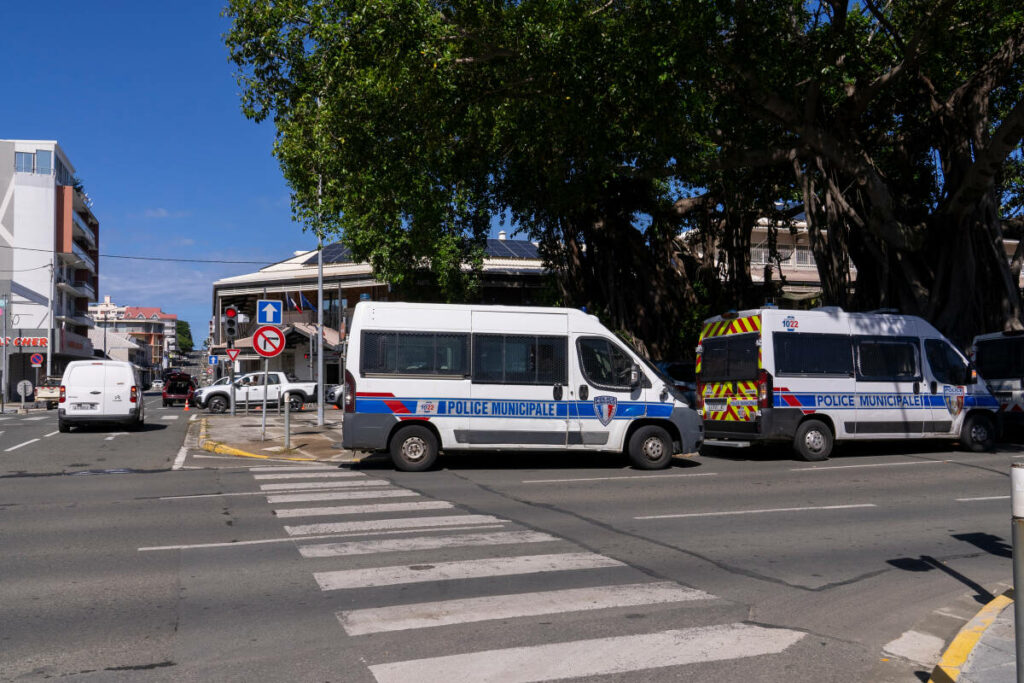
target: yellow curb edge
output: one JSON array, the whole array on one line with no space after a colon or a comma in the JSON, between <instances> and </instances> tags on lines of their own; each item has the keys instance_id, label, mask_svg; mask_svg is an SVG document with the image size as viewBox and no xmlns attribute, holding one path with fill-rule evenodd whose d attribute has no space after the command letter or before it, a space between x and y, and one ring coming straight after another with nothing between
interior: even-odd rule
<instances>
[{"instance_id":1,"label":"yellow curb edge","mask_svg":"<svg viewBox=\"0 0 1024 683\"><path fill-rule=\"evenodd\" d=\"M987 628L991 626L1002 611L1014 602L1014 593L1012 588L1005 591L985 605L970 621L965 624L954 638L933 670L928 683L954 683L958 678L965 663Z\"/></svg>"},{"instance_id":2,"label":"yellow curb edge","mask_svg":"<svg viewBox=\"0 0 1024 683\"><path fill-rule=\"evenodd\" d=\"M207 434L208 427L206 418L201 419L200 436L200 448L206 451L219 454L268 460L268 459L292 461L307 462L318 462L317 458L311 458L307 457L303 458L275 456L270 456L251 453L225 445L208 439Z\"/></svg>"}]
</instances>

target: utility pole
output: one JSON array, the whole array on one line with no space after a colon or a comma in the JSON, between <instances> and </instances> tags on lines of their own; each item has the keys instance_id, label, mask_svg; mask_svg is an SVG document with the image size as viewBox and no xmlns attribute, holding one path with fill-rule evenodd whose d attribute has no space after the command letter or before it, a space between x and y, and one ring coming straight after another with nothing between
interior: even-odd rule
<instances>
[{"instance_id":1,"label":"utility pole","mask_svg":"<svg viewBox=\"0 0 1024 683\"><path fill-rule=\"evenodd\" d=\"M0 414L4 413L5 405L7 401L7 386L8 382L7 369L8 348L7 343L7 309L8 301L6 297L0 296L0 318L2 318L2 336L0 336L0 341L3 347L2 364L0 364Z\"/></svg>"},{"instance_id":2,"label":"utility pole","mask_svg":"<svg viewBox=\"0 0 1024 683\"><path fill-rule=\"evenodd\" d=\"M49 325L46 362L46 376L52 376L52 349L56 339L57 333L54 313L55 285L56 276L55 271L56 251L54 251L51 258L50 269L51 276L50 289L48 296L48 303Z\"/></svg>"}]
</instances>

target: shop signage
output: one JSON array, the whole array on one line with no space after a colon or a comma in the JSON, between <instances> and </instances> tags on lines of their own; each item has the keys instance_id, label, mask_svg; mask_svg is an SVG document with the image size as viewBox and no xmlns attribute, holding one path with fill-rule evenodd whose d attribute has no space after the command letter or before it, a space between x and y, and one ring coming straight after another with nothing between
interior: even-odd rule
<instances>
[{"instance_id":1,"label":"shop signage","mask_svg":"<svg viewBox=\"0 0 1024 683\"><path fill-rule=\"evenodd\" d=\"M0 346L33 347L45 347L49 344L47 337L0 337Z\"/></svg>"}]
</instances>

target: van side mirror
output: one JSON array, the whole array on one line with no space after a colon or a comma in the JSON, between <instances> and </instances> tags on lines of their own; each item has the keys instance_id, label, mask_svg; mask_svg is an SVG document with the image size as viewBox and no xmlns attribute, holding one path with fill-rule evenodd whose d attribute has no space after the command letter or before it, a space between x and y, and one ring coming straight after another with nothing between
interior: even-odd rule
<instances>
[{"instance_id":1,"label":"van side mirror","mask_svg":"<svg viewBox=\"0 0 1024 683\"><path fill-rule=\"evenodd\" d=\"M641 374L640 369L638 365L634 363L631 368L630 373L630 388L633 389L637 388L641 382Z\"/></svg>"}]
</instances>

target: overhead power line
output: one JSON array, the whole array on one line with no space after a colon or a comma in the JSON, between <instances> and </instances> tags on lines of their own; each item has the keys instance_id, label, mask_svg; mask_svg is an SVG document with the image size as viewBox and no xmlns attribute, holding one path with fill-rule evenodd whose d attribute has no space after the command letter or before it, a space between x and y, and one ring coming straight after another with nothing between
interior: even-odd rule
<instances>
[{"instance_id":1,"label":"overhead power line","mask_svg":"<svg viewBox=\"0 0 1024 683\"><path fill-rule=\"evenodd\" d=\"M109 258L148 261L190 263L240 264L257 265L269 265L274 262L271 261L232 260L224 259L206 259L184 258L155 257L111 254L98 254L102 258ZM6 245L0 245L0 248L15 249L27 251L46 253L53 253L53 250L24 247L17 247Z\"/></svg>"}]
</instances>

